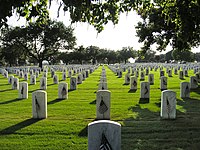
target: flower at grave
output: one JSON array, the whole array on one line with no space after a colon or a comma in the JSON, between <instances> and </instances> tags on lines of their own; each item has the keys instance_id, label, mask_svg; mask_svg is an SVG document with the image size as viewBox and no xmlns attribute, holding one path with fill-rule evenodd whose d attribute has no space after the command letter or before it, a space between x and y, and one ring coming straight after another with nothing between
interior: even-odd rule
<instances>
[{"instance_id":1,"label":"flower at grave","mask_svg":"<svg viewBox=\"0 0 200 150\"><path fill-rule=\"evenodd\" d=\"M65 86L63 86L61 93L62 97L64 97L67 93Z\"/></svg>"},{"instance_id":2,"label":"flower at grave","mask_svg":"<svg viewBox=\"0 0 200 150\"><path fill-rule=\"evenodd\" d=\"M107 139L104 133L102 133L101 144L99 148L99 150L112 150L112 148Z\"/></svg>"},{"instance_id":3,"label":"flower at grave","mask_svg":"<svg viewBox=\"0 0 200 150\"><path fill-rule=\"evenodd\" d=\"M147 86L145 86L145 91L144 95L148 94L149 91Z\"/></svg>"},{"instance_id":4,"label":"flower at grave","mask_svg":"<svg viewBox=\"0 0 200 150\"><path fill-rule=\"evenodd\" d=\"M108 108L104 102L103 99L102 95L101 98L101 100L99 108L99 112L102 114L104 114L108 109Z\"/></svg>"}]
</instances>

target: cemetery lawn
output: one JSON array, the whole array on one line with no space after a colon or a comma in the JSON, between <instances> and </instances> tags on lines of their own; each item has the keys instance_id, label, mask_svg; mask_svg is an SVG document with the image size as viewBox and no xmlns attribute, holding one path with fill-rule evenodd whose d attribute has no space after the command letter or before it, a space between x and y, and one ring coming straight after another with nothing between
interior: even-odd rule
<instances>
[{"instance_id":1,"label":"cemetery lawn","mask_svg":"<svg viewBox=\"0 0 200 150\"><path fill-rule=\"evenodd\" d=\"M58 95L58 84L53 84L53 80L50 76L50 72L48 75L47 98L48 96L48 118L40 120L32 119L32 100L31 93L39 88L39 78L37 78L37 85L29 85L29 99L18 99L18 90L11 90L11 85L8 84L8 79L0 75L0 149L52 149L83 150L87 150L87 124L95 120L96 116L96 108L95 101L102 68L101 66L91 74L89 76L82 84L79 84L77 90L69 91L68 100L63 100L57 99ZM134 92L129 91L131 85L124 85L124 77L127 72L123 72L122 78L118 78L106 65L106 71L108 88L111 92L111 120L120 123L122 126L122 150L157 150L166 149L175 150L198 149L200 146L200 88L193 90L190 94L191 98L183 99L180 98L180 82L189 82L189 77L185 77L185 80L180 80L177 75L173 75L173 77L168 77L168 88L176 92L177 94L177 118L174 120L164 120L160 119L160 96L161 96L159 76L159 71L149 71L154 74L155 84L150 86L150 99L148 104L140 100L140 84L138 84L138 90ZM62 72L56 72L60 80L62 77ZM189 71L189 76L194 75L192 70ZM148 81L147 75L144 81ZM65 81L69 84L69 78ZM22 78L20 81L24 81Z\"/></svg>"}]
</instances>

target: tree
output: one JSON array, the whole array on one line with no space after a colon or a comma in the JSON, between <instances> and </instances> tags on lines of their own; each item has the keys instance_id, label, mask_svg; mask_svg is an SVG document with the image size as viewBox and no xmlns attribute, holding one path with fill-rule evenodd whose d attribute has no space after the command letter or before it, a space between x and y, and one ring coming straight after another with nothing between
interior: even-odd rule
<instances>
[{"instance_id":1,"label":"tree","mask_svg":"<svg viewBox=\"0 0 200 150\"><path fill-rule=\"evenodd\" d=\"M137 55L137 51L134 50L133 47L123 47L122 50L119 51L120 59L124 61L125 63L129 60L128 59L132 57L133 58L135 58Z\"/></svg>"},{"instance_id":2,"label":"tree","mask_svg":"<svg viewBox=\"0 0 200 150\"><path fill-rule=\"evenodd\" d=\"M98 56L100 53L100 48L96 46L90 46L86 48L87 58L92 61L92 64L95 64Z\"/></svg>"},{"instance_id":3,"label":"tree","mask_svg":"<svg viewBox=\"0 0 200 150\"><path fill-rule=\"evenodd\" d=\"M39 63L39 67L42 67L42 61L45 60L49 61L51 60L53 56L57 55L58 51L61 50L67 50L72 49L75 44L76 39L74 35L73 34L73 30L71 27L67 27L61 22L49 21L47 25L42 28L36 23L31 23L29 26L21 28L20 27L16 27L12 29L5 33L2 39L4 48L6 48L12 46L16 46L28 53L28 55L34 59Z\"/></svg>"},{"instance_id":4,"label":"tree","mask_svg":"<svg viewBox=\"0 0 200 150\"><path fill-rule=\"evenodd\" d=\"M136 10L139 15L144 19L144 22L138 25L138 35L140 38L140 42L144 42L144 46L143 51L147 51L153 43L157 43L159 45L157 50L161 51L165 50L166 46L170 43L173 47L173 49L181 50L181 47L185 47L189 48L200 45L200 0L163 0L135 0L137 1L129 0L109 0L105 1L99 0L81 0L77 1L71 0L62 0L60 4L64 6L64 11L69 11L72 23L77 22L87 22L92 25L100 32L103 30L103 26L110 21L117 25L120 13L128 12ZM16 1L12 0L8 2L4 0L2 0L0 10L0 28L7 20L6 16L11 16L13 11L15 8L18 15L26 17L29 22L34 16L41 25L42 26L48 18L48 9L47 11L48 0L34 0L30 1L28 0Z\"/></svg>"},{"instance_id":5,"label":"tree","mask_svg":"<svg viewBox=\"0 0 200 150\"><path fill-rule=\"evenodd\" d=\"M83 45L79 46L79 47L74 49L74 50L71 54L72 57L74 61L75 59L78 63L79 61L79 64L83 64L83 60L86 60L87 59L86 52L86 48L82 47L84 46Z\"/></svg>"},{"instance_id":6,"label":"tree","mask_svg":"<svg viewBox=\"0 0 200 150\"><path fill-rule=\"evenodd\" d=\"M173 50L172 55L174 59L174 60L181 61L191 62L194 61L194 55L191 51L184 49L183 50L179 51L181 50Z\"/></svg>"}]
</instances>

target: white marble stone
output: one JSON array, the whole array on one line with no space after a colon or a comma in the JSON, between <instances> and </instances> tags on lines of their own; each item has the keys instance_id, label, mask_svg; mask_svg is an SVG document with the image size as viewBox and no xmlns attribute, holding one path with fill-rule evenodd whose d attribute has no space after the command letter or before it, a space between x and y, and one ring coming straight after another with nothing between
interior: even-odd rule
<instances>
[{"instance_id":1,"label":"white marble stone","mask_svg":"<svg viewBox=\"0 0 200 150\"><path fill-rule=\"evenodd\" d=\"M53 77L53 82L54 84L58 84L59 80L57 75L55 73Z\"/></svg>"},{"instance_id":2,"label":"white marble stone","mask_svg":"<svg viewBox=\"0 0 200 150\"><path fill-rule=\"evenodd\" d=\"M107 82L107 78L105 77L101 77L100 80L100 82Z\"/></svg>"},{"instance_id":3,"label":"white marble stone","mask_svg":"<svg viewBox=\"0 0 200 150\"><path fill-rule=\"evenodd\" d=\"M33 92L32 95L32 112L33 118L38 119L43 119L47 118L47 95L46 91L40 90Z\"/></svg>"},{"instance_id":4,"label":"white marble stone","mask_svg":"<svg viewBox=\"0 0 200 150\"><path fill-rule=\"evenodd\" d=\"M160 89L163 90L167 90L167 77L163 76L160 78Z\"/></svg>"},{"instance_id":5,"label":"white marble stone","mask_svg":"<svg viewBox=\"0 0 200 150\"><path fill-rule=\"evenodd\" d=\"M191 76L190 79L190 89L194 89L198 88L198 81L196 76Z\"/></svg>"},{"instance_id":6,"label":"white marble stone","mask_svg":"<svg viewBox=\"0 0 200 150\"><path fill-rule=\"evenodd\" d=\"M12 83L12 89L17 90L19 89L19 79L17 78L13 78Z\"/></svg>"},{"instance_id":7,"label":"white marble stone","mask_svg":"<svg viewBox=\"0 0 200 150\"><path fill-rule=\"evenodd\" d=\"M190 83L188 82L181 82L180 85L180 97L183 98L190 98Z\"/></svg>"},{"instance_id":8,"label":"white marble stone","mask_svg":"<svg viewBox=\"0 0 200 150\"><path fill-rule=\"evenodd\" d=\"M24 74L24 80L28 81L28 73L26 71Z\"/></svg>"},{"instance_id":9,"label":"white marble stone","mask_svg":"<svg viewBox=\"0 0 200 150\"><path fill-rule=\"evenodd\" d=\"M130 90L137 90L137 88L138 82L137 77L135 77L131 76L130 81Z\"/></svg>"},{"instance_id":10,"label":"white marble stone","mask_svg":"<svg viewBox=\"0 0 200 150\"><path fill-rule=\"evenodd\" d=\"M77 78L75 77L71 77L70 80L70 90L76 90L77 88Z\"/></svg>"},{"instance_id":11,"label":"white marble stone","mask_svg":"<svg viewBox=\"0 0 200 150\"><path fill-rule=\"evenodd\" d=\"M83 78L81 72L79 75L78 73L77 80L77 84L82 84L82 80Z\"/></svg>"},{"instance_id":12,"label":"white marble stone","mask_svg":"<svg viewBox=\"0 0 200 150\"><path fill-rule=\"evenodd\" d=\"M149 82L141 82L140 85L140 98L143 99L149 99L150 97L150 86Z\"/></svg>"},{"instance_id":13,"label":"white marble stone","mask_svg":"<svg viewBox=\"0 0 200 150\"><path fill-rule=\"evenodd\" d=\"M110 100L111 96L111 92L108 90L98 90L96 96L96 118L97 120L110 119L110 114L111 98Z\"/></svg>"},{"instance_id":14,"label":"white marble stone","mask_svg":"<svg viewBox=\"0 0 200 150\"><path fill-rule=\"evenodd\" d=\"M28 99L28 83L26 82L19 82L18 98L20 99Z\"/></svg>"},{"instance_id":15,"label":"white marble stone","mask_svg":"<svg viewBox=\"0 0 200 150\"><path fill-rule=\"evenodd\" d=\"M61 99L68 99L68 84L64 82L60 82L62 83L59 83L58 90L58 98Z\"/></svg>"},{"instance_id":16,"label":"white marble stone","mask_svg":"<svg viewBox=\"0 0 200 150\"><path fill-rule=\"evenodd\" d=\"M149 85L154 85L154 74L149 74L148 77L148 82L151 84Z\"/></svg>"},{"instance_id":17,"label":"white marble stone","mask_svg":"<svg viewBox=\"0 0 200 150\"><path fill-rule=\"evenodd\" d=\"M179 79L184 79L184 76L183 71L179 71Z\"/></svg>"},{"instance_id":18,"label":"white marble stone","mask_svg":"<svg viewBox=\"0 0 200 150\"><path fill-rule=\"evenodd\" d=\"M12 84L14 76L12 75L11 74L8 78L8 84Z\"/></svg>"},{"instance_id":19,"label":"white marble stone","mask_svg":"<svg viewBox=\"0 0 200 150\"><path fill-rule=\"evenodd\" d=\"M165 73L162 69L160 72L160 78L163 76L165 76Z\"/></svg>"},{"instance_id":20,"label":"white marble stone","mask_svg":"<svg viewBox=\"0 0 200 150\"><path fill-rule=\"evenodd\" d=\"M168 77L172 77L172 70L170 68L168 71Z\"/></svg>"},{"instance_id":21,"label":"white marble stone","mask_svg":"<svg viewBox=\"0 0 200 150\"><path fill-rule=\"evenodd\" d=\"M30 84L35 85L36 83L36 75L31 75L30 78Z\"/></svg>"},{"instance_id":22,"label":"white marble stone","mask_svg":"<svg viewBox=\"0 0 200 150\"><path fill-rule=\"evenodd\" d=\"M63 72L62 75L62 80L65 81L66 79L66 72Z\"/></svg>"},{"instance_id":23,"label":"white marble stone","mask_svg":"<svg viewBox=\"0 0 200 150\"><path fill-rule=\"evenodd\" d=\"M125 84L130 84L130 74L129 73L125 75Z\"/></svg>"},{"instance_id":24,"label":"white marble stone","mask_svg":"<svg viewBox=\"0 0 200 150\"><path fill-rule=\"evenodd\" d=\"M107 83L108 82L100 82L98 88L98 90L108 90Z\"/></svg>"},{"instance_id":25,"label":"white marble stone","mask_svg":"<svg viewBox=\"0 0 200 150\"><path fill-rule=\"evenodd\" d=\"M162 119L175 119L176 117L176 92L169 90L164 90L163 92L162 90L161 99L161 110L160 115Z\"/></svg>"},{"instance_id":26,"label":"white marble stone","mask_svg":"<svg viewBox=\"0 0 200 150\"><path fill-rule=\"evenodd\" d=\"M95 121L88 124L88 150L121 150L121 125L118 123L113 121L107 120L98 120L100 121Z\"/></svg>"},{"instance_id":27,"label":"white marble stone","mask_svg":"<svg viewBox=\"0 0 200 150\"><path fill-rule=\"evenodd\" d=\"M40 89L42 90L46 90L47 88L47 78L46 77L42 77L41 79L40 77Z\"/></svg>"},{"instance_id":28,"label":"white marble stone","mask_svg":"<svg viewBox=\"0 0 200 150\"><path fill-rule=\"evenodd\" d=\"M141 81L145 80L145 73L142 71L140 74L140 80L143 80Z\"/></svg>"}]
</instances>

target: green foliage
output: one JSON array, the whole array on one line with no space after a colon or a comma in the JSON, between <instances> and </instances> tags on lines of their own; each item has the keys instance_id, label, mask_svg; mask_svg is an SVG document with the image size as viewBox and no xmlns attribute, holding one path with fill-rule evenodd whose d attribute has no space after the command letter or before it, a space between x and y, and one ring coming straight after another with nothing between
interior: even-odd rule
<instances>
[{"instance_id":1,"label":"green foliage","mask_svg":"<svg viewBox=\"0 0 200 150\"><path fill-rule=\"evenodd\" d=\"M58 51L61 50L68 50L73 48L76 43L76 39L74 35L73 34L73 29L70 27L66 27L62 22L58 22L52 21L49 20L47 25L43 26L43 28L42 28L36 23L31 23L29 26L20 28L21 27L15 27L3 32L2 43L3 47L5 50L3 51L7 51L12 47L16 47L19 49L14 49L15 52L20 55L20 50L24 53L28 54L28 56L34 59L39 63L40 67L41 67L43 59L44 60L51 61L55 55L57 55Z\"/></svg>"}]
</instances>

